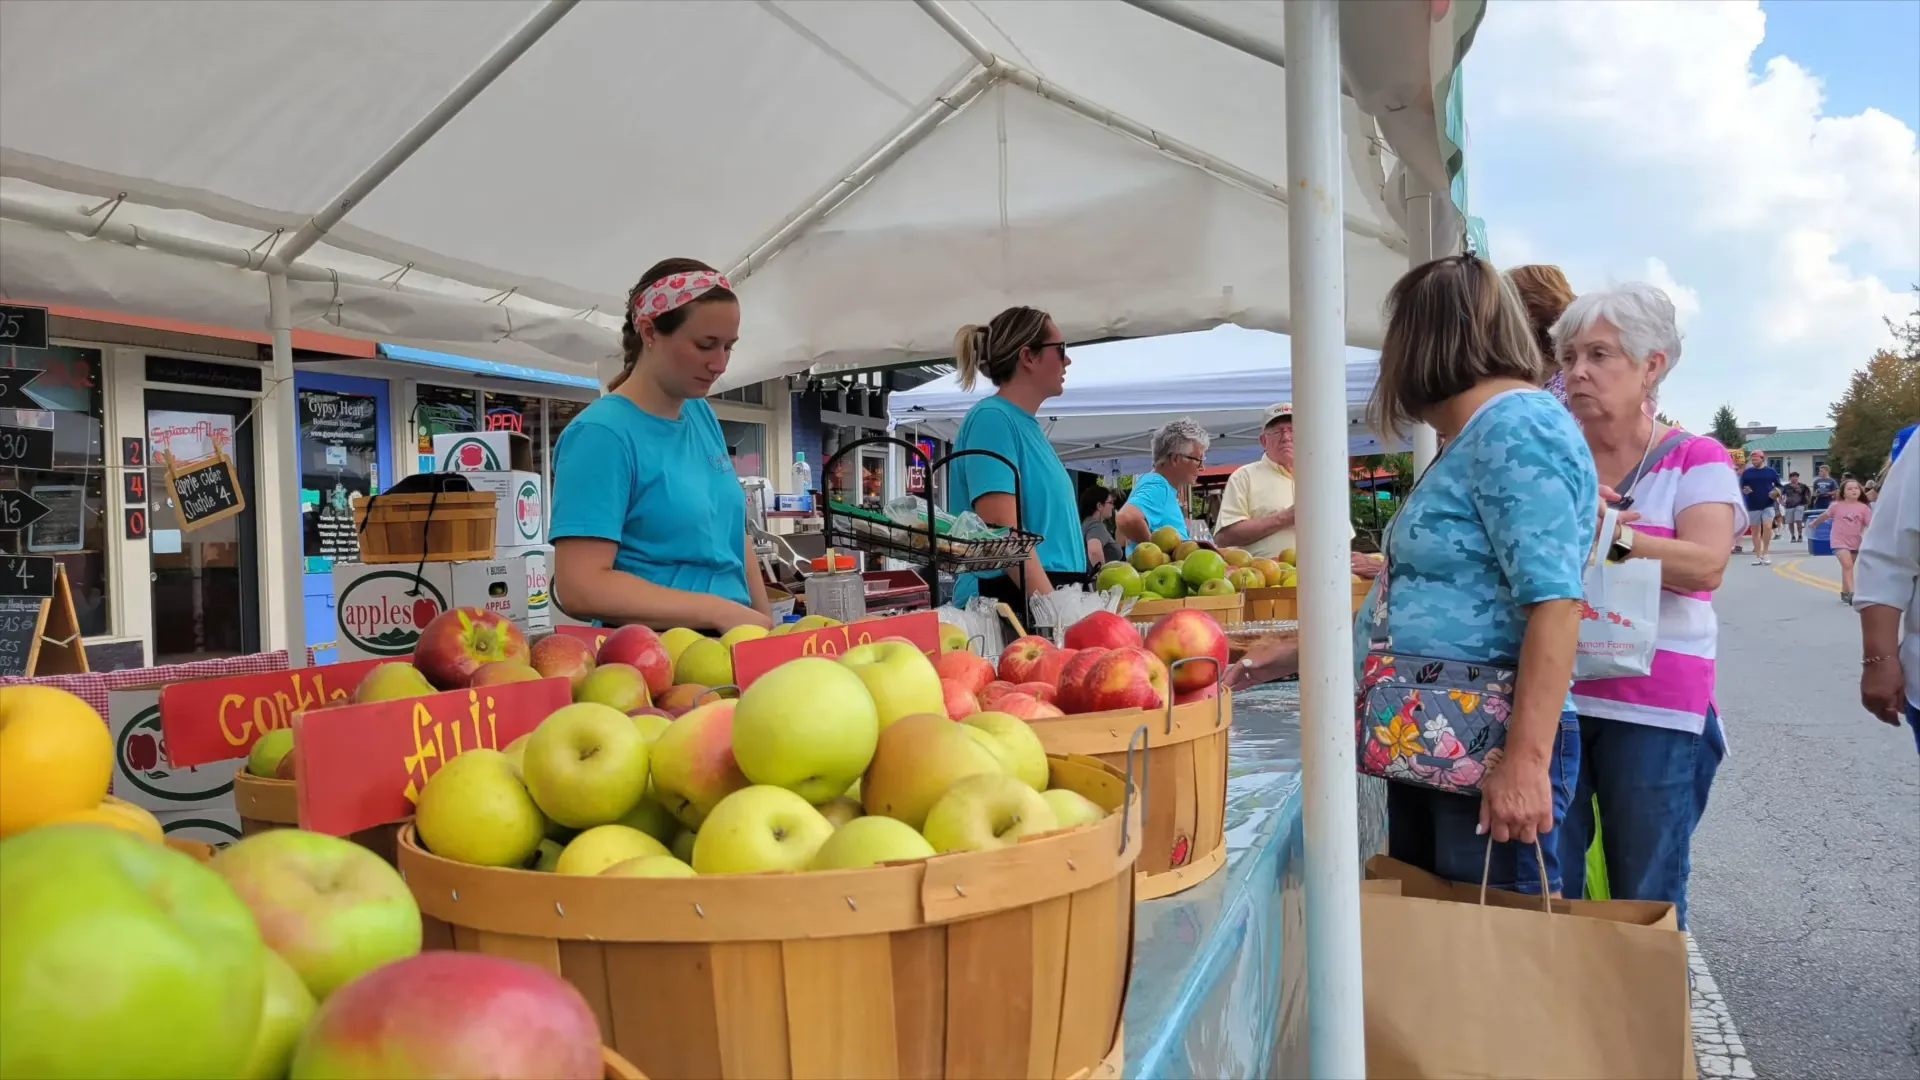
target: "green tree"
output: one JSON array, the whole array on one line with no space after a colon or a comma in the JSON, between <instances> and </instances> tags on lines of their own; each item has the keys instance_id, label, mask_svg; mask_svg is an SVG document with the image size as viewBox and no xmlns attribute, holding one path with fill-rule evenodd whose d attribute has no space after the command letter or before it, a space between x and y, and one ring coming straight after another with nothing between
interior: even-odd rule
<instances>
[{"instance_id":1,"label":"green tree","mask_svg":"<svg viewBox=\"0 0 1920 1080\"><path fill-rule=\"evenodd\" d=\"M1658 422L1669 427L1679 427L1680 425L1662 411L1657 411L1655 417Z\"/></svg>"},{"instance_id":2,"label":"green tree","mask_svg":"<svg viewBox=\"0 0 1920 1080\"><path fill-rule=\"evenodd\" d=\"M1730 405L1723 405L1714 414L1711 425L1711 435L1729 450L1744 447L1745 441L1740 425Z\"/></svg>"},{"instance_id":3,"label":"green tree","mask_svg":"<svg viewBox=\"0 0 1920 1080\"><path fill-rule=\"evenodd\" d=\"M1838 472L1850 472L1861 478L1876 476L1886 461L1895 432L1920 419L1920 304L1901 324L1886 320L1894 345L1877 351L1864 368L1854 372L1842 397L1828 409L1834 424L1834 435L1829 447L1829 459Z\"/></svg>"}]
</instances>

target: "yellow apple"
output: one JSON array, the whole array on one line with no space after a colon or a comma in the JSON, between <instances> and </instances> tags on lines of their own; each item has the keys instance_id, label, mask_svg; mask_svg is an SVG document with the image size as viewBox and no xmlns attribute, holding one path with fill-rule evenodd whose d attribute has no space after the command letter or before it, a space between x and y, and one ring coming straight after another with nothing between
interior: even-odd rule
<instances>
[{"instance_id":1,"label":"yellow apple","mask_svg":"<svg viewBox=\"0 0 1920 1080\"><path fill-rule=\"evenodd\" d=\"M945 711L945 694L938 671L916 646L902 641L881 641L852 648L840 658L840 663L858 675L873 699L881 730L904 716L924 713L941 713Z\"/></svg>"},{"instance_id":2,"label":"yellow apple","mask_svg":"<svg viewBox=\"0 0 1920 1080\"><path fill-rule=\"evenodd\" d=\"M933 847L923 836L904 823L888 817L864 817L846 823L822 844L808 868L812 870L839 870L863 868L884 863L928 858L935 854Z\"/></svg>"},{"instance_id":3,"label":"yellow apple","mask_svg":"<svg viewBox=\"0 0 1920 1080\"><path fill-rule=\"evenodd\" d=\"M415 826L422 843L436 855L462 863L498 867L522 867L540 846L547 823L506 753L476 748L454 757L429 779L416 804Z\"/></svg>"},{"instance_id":4,"label":"yellow apple","mask_svg":"<svg viewBox=\"0 0 1920 1080\"><path fill-rule=\"evenodd\" d=\"M825 658L805 657L787 662L759 677L738 699L732 718L732 752L741 772L755 784L787 788L816 806L837 797L866 769L872 759L881 724L873 697L855 669ZM944 701L937 677L934 681L935 703Z\"/></svg>"},{"instance_id":5,"label":"yellow apple","mask_svg":"<svg viewBox=\"0 0 1920 1080\"><path fill-rule=\"evenodd\" d=\"M797 871L805 869L834 830L825 817L802 797L782 787L758 785L729 794L710 814L695 838L692 865L700 874L749 873L773 871Z\"/></svg>"},{"instance_id":6,"label":"yellow apple","mask_svg":"<svg viewBox=\"0 0 1920 1080\"><path fill-rule=\"evenodd\" d=\"M694 630L683 627L675 627L659 635L661 644L666 648L671 662L676 663L687 646L695 641L704 639L704 635Z\"/></svg>"},{"instance_id":7,"label":"yellow apple","mask_svg":"<svg viewBox=\"0 0 1920 1080\"><path fill-rule=\"evenodd\" d=\"M1296 549L1290 547L1285 549L1280 553L1278 561L1289 566L1297 566L1298 561Z\"/></svg>"},{"instance_id":8,"label":"yellow apple","mask_svg":"<svg viewBox=\"0 0 1920 1080\"><path fill-rule=\"evenodd\" d=\"M892 817L918 830L925 824L927 813L951 785L967 777L984 773L1006 775L997 754L987 745L991 738L981 729L955 723L942 714L906 717L883 731L862 784L862 803L868 814Z\"/></svg>"},{"instance_id":9,"label":"yellow apple","mask_svg":"<svg viewBox=\"0 0 1920 1080\"><path fill-rule=\"evenodd\" d=\"M1042 797L1054 812L1061 828L1068 828L1099 821L1106 816L1106 811L1081 794L1070 789L1055 788L1042 792Z\"/></svg>"},{"instance_id":10,"label":"yellow apple","mask_svg":"<svg viewBox=\"0 0 1920 1080\"><path fill-rule=\"evenodd\" d=\"M1038 737L1026 721L1004 712L980 712L967 717L961 721L963 725L980 731L989 738L1006 772L1038 791L1045 790L1049 776L1046 752Z\"/></svg>"},{"instance_id":11,"label":"yellow apple","mask_svg":"<svg viewBox=\"0 0 1920 1080\"><path fill-rule=\"evenodd\" d=\"M620 877L695 877L697 871L681 860L670 855L648 855L617 863L602 871L599 876Z\"/></svg>"},{"instance_id":12,"label":"yellow apple","mask_svg":"<svg viewBox=\"0 0 1920 1080\"><path fill-rule=\"evenodd\" d=\"M557 860L555 873L578 875L596 875L617 864L648 855L670 855L668 849L652 836L625 825L609 824L587 829L567 844Z\"/></svg>"},{"instance_id":13,"label":"yellow apple","mask_svg":"<svg viewBox=\"0 0 1920 1080\"><path fill-rule=\"evenodd\" d=\"M798 632L805 632L835 626L843 625L840 621L821 615L808 615L803 617L795 624Z\"/></svg>"},{"instance_id":14,"label":"yellow apple","mask_svg":"<svg viewBox=\"0 0 1920 1080\"><path fill-rule=\"evenodd\" d=\"M984 774L967 777L952 786L928 812L923 833L937 852L992 850L1012 846L1025 837L1049 832L1061 827L1052 808L1038 791L1007 774Z\"/></svg>"},{"instance_id":15,"label":"yellow apple","mask_svg":"<svg viewBox=\"0 0 1920 1080\"><path fill-rule=\"evenodd\" d=\"M616 821L629 812L646 793L649 775L649 748L630 718L612 707L583 701L554 711L533 731L525 749L522 772L527 789L546 816L569 828L586 829Z\"/></svg>"},{"instance_id":16,"label":"yellow apple","mask_svg":"<svg viewBox=\"0 0 1920 1080\"><path fill-rule=\"evenodd\" d=\"M733 685L734 675L730 648L720 640L702 637L698 640L688 643L675 660L673 670L673 679L676 684L695 684L707 686Z\"/></svg>"},{"instance_id":17,"label":"yellow apple","mask_svg":"<svg viewBox=\"0 0 1920 1080\"><path fill-rule=\"evenodd\" d=\"M863 810L858 801L843 795L817 807L836 829L840 828L863 815Z\"/></svg>"},{"instance_id":18,"label":"yellow apple","mask_svg":"<svg viewBox=\"0 0 1920 1080\"><path fill-rule=\"evenodd\" d=\"M970 636L964 628L950 623L941 622L939 633L940 649L941 653L964 651L969 648Z\"/></svg>"},{"instance_id":19,"label":"yellow apple","mask_svg":"<svg viewBox=\"0 0 1920 1080\"><path fill-rule=\"evenodd\" d=\"M750 624L743 624L725 632L719 640L730 649L742 642L762 639L768 637L770 633L768 629Z\"/></svg>"}]
</instances>

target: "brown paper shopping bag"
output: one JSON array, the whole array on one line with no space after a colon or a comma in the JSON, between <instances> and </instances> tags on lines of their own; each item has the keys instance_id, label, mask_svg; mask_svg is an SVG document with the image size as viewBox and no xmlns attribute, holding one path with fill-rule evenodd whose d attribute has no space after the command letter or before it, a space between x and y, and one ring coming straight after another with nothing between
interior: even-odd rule
<instances>
[{"instance_id":1,"label":"brown paper shopping bag","mask_svg":"<svg viewBox=\"0 0 1920 1080\"><path fill-rule=\"evenodd\" d=\"M1367 862L1369 880L1398 883L1398 893L1377 886L1362 890L1367 1072L1372 1078L1680 1078L1694 1075L1686 946L1670 904L1626 901L1553 901L1448 881L1382 855Z\"/></svg>"}]
</instances>

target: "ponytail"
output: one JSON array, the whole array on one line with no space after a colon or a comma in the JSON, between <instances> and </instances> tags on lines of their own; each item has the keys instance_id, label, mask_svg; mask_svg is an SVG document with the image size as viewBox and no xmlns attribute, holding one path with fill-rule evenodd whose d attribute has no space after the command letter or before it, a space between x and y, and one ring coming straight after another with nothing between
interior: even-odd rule
<instances>
[{"instance_id":1,"label":"ponytail","mask_svg":"<svg viewBox=\"0 0 1920 1080\"><path fill-rule=\"evenodd\" d=\"M964 391L972 391L985 359L990 353L989 344L991 340L989 328L969 323L957 332L954 342L955 360L959 376L960 388Z\"/></svg>"},{"instance_id":2,"label":"ponytail","mask_svg":"<svg viewBox=\"0 0 1920 1080\"><path fill-rule=\"evenodd\" d=\"M1025 306L1005 309L985 326L971 324L961 327L954 340L954 356L962 391L970 390L983 373L994 386L1002 386L1012 378L1018 369L1022 351L1039 348L1045 343L1046 329L1052 318L1045 312Z\"/></svg>"}]
</instances>

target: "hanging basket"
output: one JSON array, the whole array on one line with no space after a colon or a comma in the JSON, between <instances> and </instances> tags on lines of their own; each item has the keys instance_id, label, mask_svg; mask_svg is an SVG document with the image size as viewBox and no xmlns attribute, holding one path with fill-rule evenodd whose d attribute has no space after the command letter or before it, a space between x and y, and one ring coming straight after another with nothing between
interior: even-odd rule
<instances>
[{"instance_id":1,"label":"hanging basket","mask_svg":"<svg viewBox=\"0 0 1920 1080\"><path fill-rule=\"evenodd\" d=\"M511 957L563 976L582 991L600 1019L604 1041L655 1080L893 1077L1067 1078L1119 1075L1122 1014L1132 959L1135 861L1141 852L1141 805L1126 771L1090 757L1055 756L1049 761L1054 784L1075 790L1115 813L1098 822L991 851L960 853L860 870L664 879L572 876L472 866L440 858L422 848L410 824L399 836L399 866L422 908L429 945Z\"/></svg>"},{"instance_id":2,"label":"hanging basket","mask_svg":"<svg viewBox=\"0 0 1920 1080\"><path fill-rule=\"evenodd\" d=\"M257 777L242 770L234 776L234 799L243 837L274 829L299 828L296 780ZM395 840L398 824L387 824L353 833L348 839L375 852L391 865L395 862Z\"/></svg>"},{"instance_id":3,"label":"hanging basket","mask_svg":"<svg viewBox=\"0 0 1920 1080\"><path fill-rule=\"evenodd\" d=\"M1049 754L1088 755L1122 767L1144 739L1146 752L1140 783L1146 793L1142 848L1137 867L1137 895L1143 901L1176 893L1204 881L1226 864L1225 816L1228 751L1232 717L1231 693L1221 688L1216 697L1158 710L1128 710L1032 720L1030 724ZM1212 661L1203 658L1178 661L1174 668Z\"/></svg>"},{"instance_id":4,"label":"hanging basket","mask_svg":"<svg viewBox=\"0 0 1920 1080\"><path fill-rule=\"evenodd\" d=\"M494 558L499 497L495 492L442 492L438 494L389 494L353 501L353 515L359 535L359 560L364 563L393 563L485 560Z\"/></svg>"}]
</instances>

